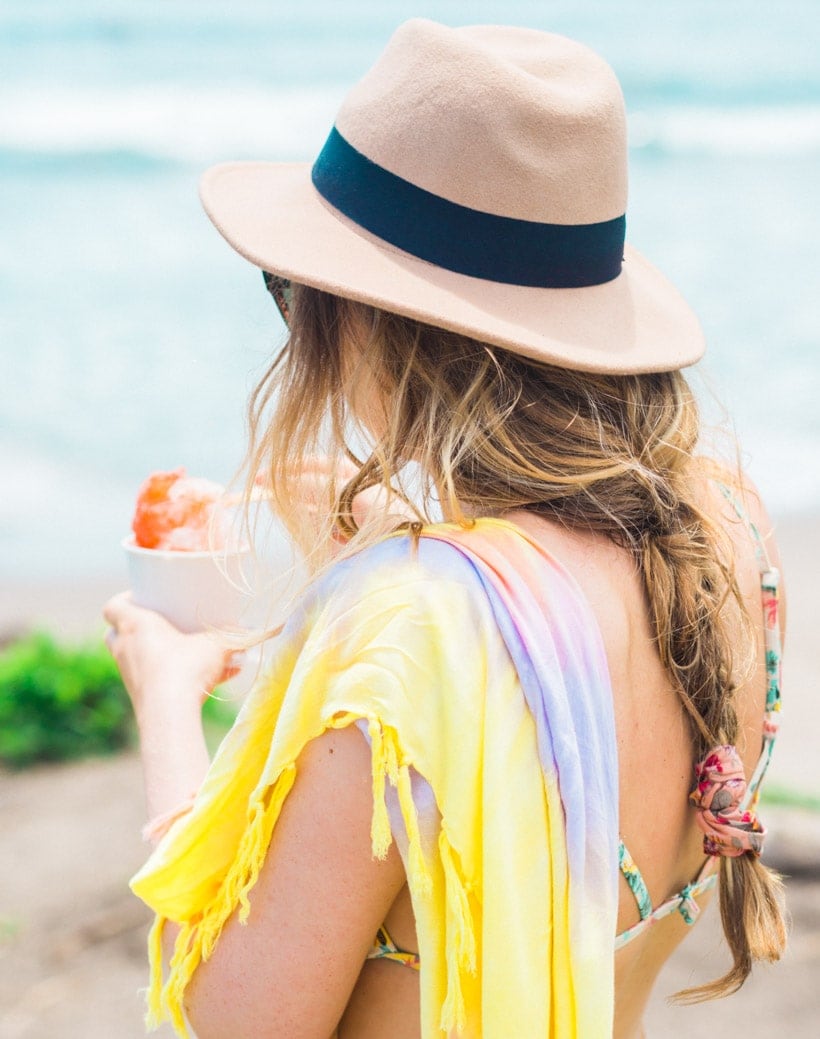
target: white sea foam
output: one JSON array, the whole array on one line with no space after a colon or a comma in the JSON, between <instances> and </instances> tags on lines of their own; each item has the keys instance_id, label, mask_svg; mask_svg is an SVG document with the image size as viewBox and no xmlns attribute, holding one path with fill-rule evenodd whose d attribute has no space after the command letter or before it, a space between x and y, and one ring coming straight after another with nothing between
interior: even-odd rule
<instances>
[{"instance_id":1,"label":"white sea foam","mask_svg":"<svg viewBox=\"0 0 820 1039\"><path fill-rule=\"evenodd\" d=\"M0 92L0 150L58 155L124 152L160 159L201 164L223 159L267 156L281 160L305 159L316 152L330 129L345 87L272 88L241 85L219 88L152 84L99 91L70 89L57 91L27 88Z\"/></svg>"},{"instance_id":2,"label":"white sea foam","mask_svg":"<svg viewBox=\"0 0 820 1039\"><path fill-rule=\"evenodd\" d=\"M280 87L237 84L198 87L168 84L156 84L98 90L69 88L56 91L26 86L0 91L0 151L38 156L60 156L123 153L174 162L201 164L228 158L268 157L280 160L305 160L315 155L327 134L346 89L342 83L299 87ZM820 154L820 104L737 106L714 107L676 102L635 111L630 118L630 142L636 152L709 155L795 156Z\"/></svg>"},{"instance_id":3,"label":"white sea foam","mask_svg":"<svg viewBox=\"0 0 820 1039\"><path fill-rule=\"evenodd\" d=\"M636 112L631 115L629 125L631 147L638 150L651 150L678 155L687 154L726 156L795 156L820 154L820 105L813 104L771 105L749 107L715 107L678 105Z\"/></svg>"}]
</instances>

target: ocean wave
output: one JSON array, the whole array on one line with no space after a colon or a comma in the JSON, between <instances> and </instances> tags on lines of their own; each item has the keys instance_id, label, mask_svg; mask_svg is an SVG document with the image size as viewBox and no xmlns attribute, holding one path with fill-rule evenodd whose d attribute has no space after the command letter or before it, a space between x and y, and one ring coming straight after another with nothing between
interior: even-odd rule
<instances>
[{"instance_id":1,"label":"ocean wave","mask_svg":"<svg viewBox=\"0 0 820 1039\"><path fill-rule=\"evenodd\" d=\"M205 88L167 84L103 91L74 89L57 92L33 89L0 91L0 165L4 170L72 168L133 172L164 165L201 165L222 160L265 157L280 161L299 161L313 158L325 139L346 89L342 83L310 87L258 87L244 84ZM820 154L820 104L716 107L673 104L644 107L630 115L630 141L633 151L650 155L755 156L807 156Z\"/></svg>"},{"instance_id":2,"label":"ocean wave","mask_svg":"<svg viewBox=\"0 0 820 1039\"><path fill-rule=\"evenodd\" d=\"M681 154L715 156L804 156L820 154L820 104L806 105L765 105L745 107L672 106L661 109L648 108L631 114L629 123L630 145L634 150L676 155Z\"/></svg>"},{"instance_id":3,"label":"ocean wave","mask_svg":"<svg viewBox=\"0 0 820 1039\"><path fill-rule=\"evenodd\" d=\"M136 162L208 163L228 158L257 158L261 155L284 161L307 159L318 150L328 132L346 88L332 87L267 89L240 85L218 88L199 88L171 85L154 85L115 90L64 90L57 92L32 89L0 92L0 154L7 162L69 162L79 157L85 160L127 157Z\"/></svg>"}]
</instances>

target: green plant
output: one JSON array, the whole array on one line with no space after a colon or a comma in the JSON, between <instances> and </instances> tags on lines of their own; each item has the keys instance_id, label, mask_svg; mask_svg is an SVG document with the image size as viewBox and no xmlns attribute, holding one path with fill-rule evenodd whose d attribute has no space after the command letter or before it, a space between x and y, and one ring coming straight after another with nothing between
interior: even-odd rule
<instances>
[{"instance_id":1,"label":"green plant","mask_svg":"<svg viewBox=\"0 0 820 1039\"><path fill-rule=\"evenodd\" d=\"M7 646L0 653L0 763L17 768L41 761L56 761L115 751L131 743L134 729L130 704L114 661L102 644L72 647L62 646L46 633L34 633Z\"/></svg>"}]
</instances>

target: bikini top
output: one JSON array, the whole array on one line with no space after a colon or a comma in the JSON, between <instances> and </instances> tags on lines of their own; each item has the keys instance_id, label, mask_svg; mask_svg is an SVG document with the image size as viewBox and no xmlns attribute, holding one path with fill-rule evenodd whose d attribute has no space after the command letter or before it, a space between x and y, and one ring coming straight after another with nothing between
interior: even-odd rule
<instances>
[{"instance_id":1,"label":"bikini top","mask_svg":"<svg viewBox=\"0 0 820 1039\"><path fill-rule=\"evenodd\" d=\"M764 621L766 678L767 682L761 753L741 804L741 810L754 809L759 798L760 787L770 762L778 728L781 703L781 646L779 622L779 571L771 565L762 536L742 506L725 486L719 484L720 490L749 529L752 535L761 579L761 592ZM695 878L680 891L653 908L649 892L638 868L622 840L619 845L619 868L635 898L640 918L638 922L614 938L616 952L657 921L678 911L687 924L693 924L701 910L694 897L714 887L719 875L712 870L713 858L708 858Z\"/></svg>"}]
</instances>

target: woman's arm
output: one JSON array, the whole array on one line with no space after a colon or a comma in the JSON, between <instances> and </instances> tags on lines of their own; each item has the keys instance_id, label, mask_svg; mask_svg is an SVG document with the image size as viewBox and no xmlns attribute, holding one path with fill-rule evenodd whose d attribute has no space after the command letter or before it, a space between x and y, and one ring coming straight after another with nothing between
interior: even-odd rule
<instances>
[{"instance_id":1,"label":"woman's arm","mask_svg":"<svg viewBox=\"0 0 820 1039\"><path fill-rule=\"evenodd\" d=\"M370 752L366 739L354 728L330 731L308 744L297 763L297 778L279 817L264 866L250 896L252 910L245 926L234 917L228 922L210 959L198 967L187 994L186 1010L199 1039L332 1039L378 928L406 880L401 860L394 845L383 862L372 858L370 828L373 807ZM199 787L209 764L200 719L201 703L229 666L230 651L208 634L182 635L159 615L133 605L128 596L116 596L103 611L112 629L108 642L130 694L138 722L149 816L171 812Z\"/></svg>"},{"instance_id":2,"label":"woman's arm","mask_svg":"<svg viewBox=\"0 0 820 1039\"><path fill-rule=\"evenodd\" d=\"M114 596L104 607L103 615L110 626L106 641L118 666L132 702L139 733L148 818L152 819L174 810L197 791L210 764L201 721L201 706L215 686L235 672L231 665L231 650L209 633L183 635L159 614L135 605L128 594Z\"/></svg>"},{"instance_id":3,"label":"woman's arm","mask_svg":"<svg viewBox=\"0 0 820 1039\"><path fill-rule=\"evenodd\" d=\"M186 1009L198 1039L327 1039L335 1033L379 926L405 882L403 865L394 845L383 862L372 858L370 828L373 808L370 751L367 743L355 726L342 730L330 730L309 744L297 762L297 778L278 819L264 867L250 895L251 911L245 927L234 916L225 927L211 958L198 967L187 994Z\"/></svg>"}]
</instances>

